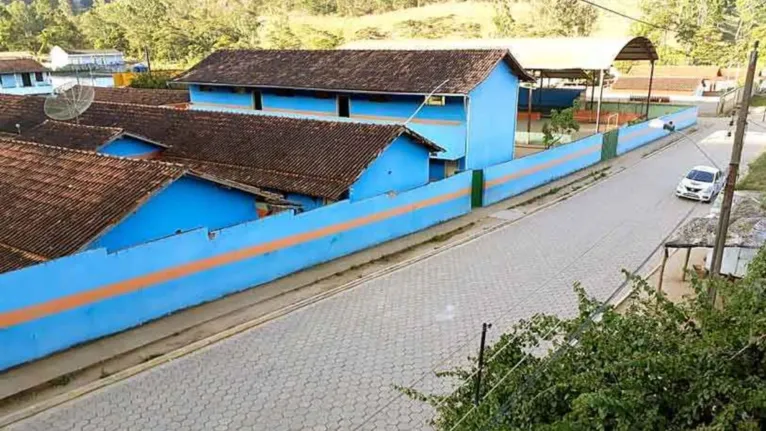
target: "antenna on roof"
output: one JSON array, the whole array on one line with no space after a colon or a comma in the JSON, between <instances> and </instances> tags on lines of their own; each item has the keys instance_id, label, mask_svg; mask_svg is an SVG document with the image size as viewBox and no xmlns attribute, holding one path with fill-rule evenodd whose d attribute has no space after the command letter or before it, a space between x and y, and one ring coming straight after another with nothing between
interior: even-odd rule
<instances>
[{"instance_id":1,"label":"antenna on roof","mask_svg":"<svg viewBox=\"0 0 766 431\"><path fill-rule=\"evenodd\" d=\"M79 116L87 110L93 102L95 95L93 87L76 85L70 82L62 85L54 89L53 93L45 99L44 106L44 111L47 116L52 119L62 121L67 121L74 118L79 125Z\"/></svg>"},{"instance_id":2,"label":"antenna on roof","mask_svg":"<svg viewBox=\"0 0 766 431\"><path fill-rule=\"evenodd\" d=\"M443 86L450 80L446 79L437 86L425 97L423 101L412 115L404 122L404 126L406 126L419 112L432 96Z\"/></svg>"}]
</instances>

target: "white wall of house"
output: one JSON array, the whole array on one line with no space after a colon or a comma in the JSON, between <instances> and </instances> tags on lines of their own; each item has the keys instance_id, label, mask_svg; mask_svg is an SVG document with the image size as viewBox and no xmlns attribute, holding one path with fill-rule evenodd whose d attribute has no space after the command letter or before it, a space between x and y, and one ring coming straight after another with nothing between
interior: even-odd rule
<instances>
[{"instance_id":1,"label":"white wall of house","mask_svg":"<svg viewBox=\"0 0 766 431\"><path fill-rule=\"evenodd\" d=\"M20 72L22 73L0 74L0 93L6 94L25 95L48 94L52 92L51 78L49 72ZM29 79L25 83L25 78Z\"/></svg>"},{"instance_id":2,"label":"white wall of house","mask_svg":"<svg viewBox=\"0 0 766 431\"><path fill-rule=\"evenodd\" d=\"M71 65L76 66L86 65L101 66L116 66L124 64L124 57L122 53L118 52L96 53L72 54L57 46L51 48L50 57L51 67L55 70L63 68Z\"/></svg>"}]
</instances>

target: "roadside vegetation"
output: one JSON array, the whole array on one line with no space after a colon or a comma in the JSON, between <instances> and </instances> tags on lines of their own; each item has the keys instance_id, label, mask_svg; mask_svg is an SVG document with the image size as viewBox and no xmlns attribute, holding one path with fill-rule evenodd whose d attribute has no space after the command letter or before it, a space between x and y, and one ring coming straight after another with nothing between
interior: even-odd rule
<instances>
[{"instance_id":1,"label":"roadside vegetation","mask_svg":"<svg viewBox=\"0 0 766 431\"><path fill-rule=\"evenodd\" d=\"M188 67L218 48L294 48L329 49L354 40L373 39L576 36L606 36L647 35L659 47L661 63L715 64L725 66L741 64L753 40L760 39L766 46L766 4L761 0L601 0L599 4L668 28L681 29L670 36L653 26L631 25L631 20L596 8L578 0L499 0L477 1L442 0L231 0L223 2L201 0L85 0L83 10L73 9L71 0L0 0L0 51L29 51L43 56L55 45L73 48L119 49L133 59L142 60L145 48L150 51L154 68L176 69Z\"/></svg>"},{"instance_id":2,"label":"roadside vegetation","mask_svg":"<svg viewBox=\"0 0 766 431\"><path fill-rule=\"evenodd\" d=\"M517 324L484 353L484 358L492 358L485 366L481 382L481 403L475 407L475 368L462 368L441 374L442 378L462 382L450 396L427 394L404 388L406 394L435 406L436 414L433 424L438 430L591 429L595 423L602 429L667 429L756 430L766 429L766 250L762 250L750 265L747 277L739 281L693 279L692 283L696 296L681 303L673 303L657 292L643 280L635 278L629 281L638 294L625 311L619 311L589 297L581 287L575 286L580 312L570 319L540 314ZM712 307L708 287L717 287L721 305Z\"/></svg>"},{"instance_id":3,"label":"roadside vegetation","mask_svg":"<svg viewBox=\"0 0 766 431\"><path fill-rule=\"evenodd\" d=\"M759 155L759 157L749 164L749 168L746 175L737 185L737 190L748 190L764 192L766 193L766 153Z\"/></svg>"}]
</instances>

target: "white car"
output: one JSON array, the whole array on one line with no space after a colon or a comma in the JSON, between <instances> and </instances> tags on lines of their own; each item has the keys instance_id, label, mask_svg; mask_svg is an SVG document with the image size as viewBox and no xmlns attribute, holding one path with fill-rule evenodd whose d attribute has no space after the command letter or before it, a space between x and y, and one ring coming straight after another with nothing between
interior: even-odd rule
<instances>
[{"instance_id":1,"label":"white car","mask_svg":"<svg viewBox=\"0 0 766 431\"><path fill-rule=\"evenodd\" d=\"M710 202L716 197L723 187L725 180L723 173L717 168L706 166L695 166L680 182L676 189L676 196L706 202Z\"/></svg>"}]
</instances>

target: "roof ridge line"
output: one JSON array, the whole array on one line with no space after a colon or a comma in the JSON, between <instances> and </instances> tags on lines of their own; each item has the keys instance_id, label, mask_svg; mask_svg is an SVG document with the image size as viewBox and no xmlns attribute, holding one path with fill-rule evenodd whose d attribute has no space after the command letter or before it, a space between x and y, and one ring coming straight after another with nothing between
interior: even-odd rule
<instances>
[{"instance_id":1,"label":"roof ridge line","mask_svg":"<svg viewBox=\"0 0 766 431\"><path fill-rule=\"evenodd\" d=\"M33 141L21 141L17 139L0 137L0 143L5 142L9 142L16 145L37 147L58 150L64 153L77 153L85 155L111 159L124 160L134 164L157 165L162 165L179 168L184 172L188 172L188 169L184 165L160 160L152 160L140 159L133 157L117 156L90 151L57 146L44 144Z\"/></svg>"}]
</instances>

